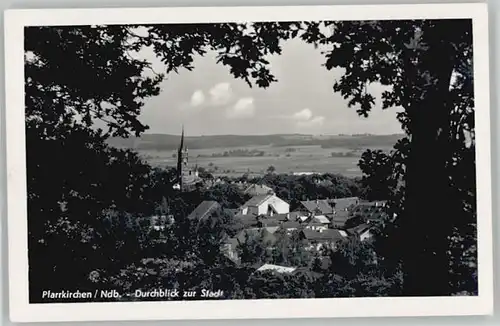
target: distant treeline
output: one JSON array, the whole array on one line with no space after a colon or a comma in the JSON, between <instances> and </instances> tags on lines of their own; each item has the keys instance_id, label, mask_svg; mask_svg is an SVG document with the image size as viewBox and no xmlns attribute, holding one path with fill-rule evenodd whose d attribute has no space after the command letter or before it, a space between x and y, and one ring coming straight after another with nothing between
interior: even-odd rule
<instances>
[{"instance_id":1,"label":"distant treeline","mask_svg":"<svg viewBox=\"0 0 500 326\"><path fill-rule=\"evenodd\" d=\"M361 155L361 153L357 151L349 151L345 152L333 152L331 153L331 157L360 157Z\"/></svg>"},{"instance_id":2,"label":"distant treeline","mask_svg":"<svg viewBox=\"0 0 500 326\"><path fill-rule=\"evenodd\" d=\"M257 146L289 147L296 146L320 146L323 148L341 147L346 148L367 148L391 146L403 136L398 134L390 135L364 135L342 136L324 136L300 135L225 135L205 136L185 137L185 145L190 149L229 148L234 147ZM111 146L122 148L131 148L139 150L174 150L178 148L180 141L180 137L175 135L161 134L146 134L141 137L119 138L111 138L108 142Z\"/></svg>"},{"instance_id":3,"label":"distant treeline","mask_svg":"<svg viewBox=\"0 0 500 326\"><path fill-rule=\"evenodd\" d=\"M201 154L197 156L199 157L261 157L265 155L265 151L258 150L254 149L250 150L246 149L237 149L235 150L225 151L221 153L212 153L211 155L207 155Z\"/></svg>"}]
</instances>

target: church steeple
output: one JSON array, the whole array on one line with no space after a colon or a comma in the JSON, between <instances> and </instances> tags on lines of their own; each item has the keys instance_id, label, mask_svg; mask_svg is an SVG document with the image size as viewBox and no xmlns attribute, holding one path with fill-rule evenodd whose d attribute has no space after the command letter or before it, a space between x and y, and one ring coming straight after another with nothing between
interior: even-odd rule
<instances>
[{"instance_id":1,"label":"church steeple","mask_svg":"<svg viewBox=\"0 0 500 326\"><path fill-rule=\"evenodd\" d=\"M184 134L184 124L182 127L180 143L178 150L177 157L177 180L178 186L181 192L186 191L189 189L199 181L197 169L197 166L194 170L190 169L188 162L188 151L187 147L185 143Z\"/></svg>"},{"instance_id":2,"label":"church steeple","mask_svg":"<svg viewBox=\"0 0 500 326\"><path fill-rule=\"evenodd\" d=\"M182 124L182 129L180 143L178 150L177 157L177 177L179 185L181 192L183 189L183 182L182 178L183 174L184 152L184 127Z\"/></svg>"},{"instance_id":3,"label":"church steeple","mask_svg":"<svg viewBox=\"0 0 500 326\"><path fill-rule=\"evenodd\" d=\"M179 151L182 151L184 146L184 127L182 124L181 138L180 142Z\"/></svg>"}]
</instances>

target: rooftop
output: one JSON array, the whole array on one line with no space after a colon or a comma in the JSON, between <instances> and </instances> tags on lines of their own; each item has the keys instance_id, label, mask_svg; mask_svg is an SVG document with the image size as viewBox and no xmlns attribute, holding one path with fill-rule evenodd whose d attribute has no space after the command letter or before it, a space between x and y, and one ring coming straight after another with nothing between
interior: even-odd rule
<instances>
[{"instance_id":1,"label":"rooftop","mask_svg":"<svg viewBox=\"0 0 500 326\"><path fill-rule=\"evenodd\" d=\"M249 239L260 239L265 242L274 242L276 238L274 237L272 233L274 233L278 228L279 227L274 227L277 229L271 228L251 228L242 230L235 238L240 242L238 243L244 243Z\"/></svg>"},{"instance_id":2,"label":"rooftop","mask_svg":"<svg viewBox=\"0 0 500 326\"><path fill-rule=\"evenodd\" d=\"M258 195L253 197L241 206L243 207L251 207L258 206L273 196L272 194L267 194L265 195Z\"/></svg>"},{"instance_id":3,"label":"rooftop","mask_svg":"<svg viewBox=\"0 0 500 326\"><path fill-rule=\"evenodd\" d=\"M328 200L310 200L306 201L301 201L302 206L308 210L309 212L314 213L326 214L331 213L334 211L333 209L328 202Z\"/></svg>"},{"instance_id":4,"label":"rooftop","mask_svg":"<svg viewBox=\"0 0 500 326\"><path fill-rule=\"evenodd\" d=\"M356 234L359 235L363 233L371 228L371 225L365 223L349 229L347 231L352 234Z\"/></svg>"},{"instance_id":5,"label":"rooftop","mask_svg":"<svg viewBox=\"0 0 500 326\"><path fill-rule=\"evenodd\" d=\"M298 228L302 225L298 222L296 221L287 221L283 223L282 222L282 227L286 229L289 229Z\"/></svg>"},{"instance_id":6,"label":"rooftop","mask_svg":"<svg viewBox=\"0 0 500 326\"><path fill-rule=\"evenodd\" d=\"M322 231L316 231L308 229L306 229L302 231L305 238L309 240L324 241L336 241L346 239L344 238L348 235L344 233L343 233L339 230L333 229L329 229Z\"/></svg>"},{"instance_id":7,"label":"rooftop","mask_svg":"<svg viewBox=\"0 0 500 326\"><path fill-rule=\"evenodd\" d=\"M239 215L235 215L235 218L240 220L243 225L247 227L250 226L257 226L258 220L257 221L257 216L254 214L245 214L247 215L237 214Z\"/></svg>"},{"instance_id":8,"label":"rooftop","mask_svg":"<svg viewBox=\"0 0 500 326\"><path fill-rule=\"evenodd\" d=\"M246 188L244 192L247 194L258 195L266 195L272 193L273 193L273 189L265 185L253 184Z\"/></svg>"},{"instance_id":9,"label":"rooftop","mask_svg":"<svg viewBox=\"0 0 500 326\"><path fill-rule=\"evenodd\" d=\"M279 221L273 218L261 218L263 219L259 219L258 222L260 224L263 226L277 226L281 223Z\"/></svg>"},{"instance_id":10,"label":"rooftop","mask_svg":"<svg viewBox=\"0 0 500 326\"><path fill-rule=\"evenodd\" d=\"M336 211L340 211L345 210L358 204L360 200L358 197L347 197L345 198L340 198L332 199L331 202L333 205Z\"/></svg>"},{"instance_id":11,"label":"rooftop","mask_svg":"<svg viewBox=\"0 0 500 326\"><path fill-rule=\"evenodd\" d=\"M219 208L219 204L215 201L203 201L194 209L192 213L188 215L188 219L194 219L201 220L206 218L215 210Z\"/></svg>"},{"instance_id":12,"label":"rooftop","mask_svg":"<svg viewBox=\"0 0 500 326\"><path fill-rule=\"evenodd\" d=\"M284 213L282 214L275 214L271 217L274 219L278 221L288 221L288 220L290 217L291 213Z\"/></svg>"},{"instance_id":13,"label":"rooftop","mask_svg":"<svg viewBox=\"0 0 500 326\"><path fill-rule=\"evenodd\" d=\"M330 221L326 216L322 215L318 215L313 218L314 223L315 222L316 222L324 224L329 224L330 222Z\"/></svg>"},{"instance_id":14,"label":"rooftop","mask_svg":"<svg viewBox=\"0 0 500 326\"><path fill-rule=\"evenodd\" d=\"M298 268L294 267L289 267L277 265L269 264L265 264L256 270L260 272L265 271L274 271L280 273L292 273Z\"/></svg>"}]
</instances>

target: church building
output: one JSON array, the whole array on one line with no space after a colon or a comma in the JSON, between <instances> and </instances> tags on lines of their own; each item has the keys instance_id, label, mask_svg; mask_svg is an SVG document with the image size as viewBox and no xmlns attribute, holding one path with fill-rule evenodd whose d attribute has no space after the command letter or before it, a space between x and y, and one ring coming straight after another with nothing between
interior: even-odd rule
<instances>
[{"instance_id":1,"label":"church building","mask_svg":"<svg viewBox=\"0 0 500 326\"><path fill-rule=\"evenodd\" d=\"M182 132L181 136L180 145L178 149L177 158L177 183L176 188L182 191L188 191L192 189L196 184L196 183L201 181L201 178L199 177L197 167L191 169L188 163L189 163L188 150L184 143L184 128L182 128Z\"/></svg>"}]
</instances>

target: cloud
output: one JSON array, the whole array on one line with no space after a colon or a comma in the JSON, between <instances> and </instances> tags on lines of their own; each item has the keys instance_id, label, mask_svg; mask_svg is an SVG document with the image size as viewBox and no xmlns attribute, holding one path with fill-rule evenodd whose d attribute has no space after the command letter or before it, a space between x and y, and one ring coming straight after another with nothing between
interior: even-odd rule
<instances>
[{"instance_id":1,"label":"cloud","mask_svg":"<svg viewBox=\"0 0 500 326\"><path fill-rule=\"evenodd\" d=\"M293 118L298 121L307 121L311 119L312 117L312 113L310 109L306 108L298 112L296 112L293 116Z\"/></svg>"},{"instance_id":2,"label":"cloud","mask_svg":"<svg viewBox=\"0 0 500 326\"><path fill-rule=\"evenodd\" d=\"M317 116L313 118L306 121L300 121L297 123L298 127L303 128L314 128L319 127L323 125L325 121L325 117L321 116Z\"/></svg>"},{"instance_id":3,"label":"cloud","mask_svg":"<svg viewBox=\"0 0 500 326\"><path fill-rule=\"evenodd\" d=\"M324 123L325 121L325 117L323 116L314 116L312 111L310 109L306 108L293 114L292 119L296 121L296 126L301 129L308 129L321 127Z\"/></svg>"},{"instance_id":4,"label":"cloud","mask_svg":"<svg viewBox=\"0 0 500 326\"><path fill-rule=\"evenodd\" d=\"M192 94L190 103L192 107L197 107L201 105L205 102L205 96L203 92L204 91L198 90Z\"/></svg>"},{"instance_id":5,"label":"cloud","mask_svg":"<svg viewBox=\"0 0 500 326\"><path fill-rule=\"evenodd\" d=\"M233 106L228 109L227 113L227 117L232 119L236 119L249 118L253 116L254 116L255 112L254 99L250 97L246 97L244 98L240 98Z\"/></svg>"},{"instance_id":6,"label":"cloud","mask_svg":"<svg viewBox=\"0 0 500 326\"><path fill-rule=\"evenodd\" d=\"M229 83L219 83L215 85L209 90L210 100L211 104L214 105L224 105L228 103L231 99L232 97L232 91L231 87Z\"/></svg>"}]
</instances>

